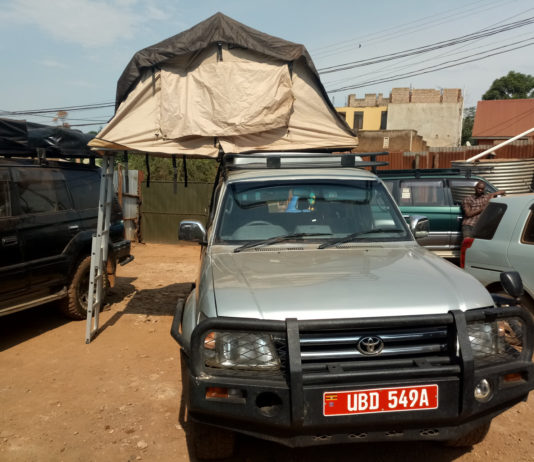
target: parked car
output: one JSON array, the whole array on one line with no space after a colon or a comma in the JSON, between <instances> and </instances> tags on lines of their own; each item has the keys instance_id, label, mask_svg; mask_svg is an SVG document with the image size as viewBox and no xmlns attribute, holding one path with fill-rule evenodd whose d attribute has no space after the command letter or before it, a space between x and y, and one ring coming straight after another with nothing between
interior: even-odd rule
<instances>
[{"instance_id":1,"label":"parked car","mask_svg":"<svg viewBox=\"0 0 534 462\"><path fill-rule=\"evenodd\" d=\"M66 315L75 319L86 318L92 236L96 228L101 174L99 167L64 161L58 161L13 159L0 157L0 315L5 315L50 302L55 300ZM130 241L124 239L124 227L120 207L115 199L112 211L106 286L113 284L117 264L124 264L131 260L130 251Z\"/></svg>"},{"instance_id":2,"label":"parked car","mask_svg":"<svg viewBox=\"0 0 534 462\"><path fill-rule=\"evenodd\" d=\"M461 266L480 281L492 292L500 292L502 289L499 277L500 273L513 270L519 272L523 282L525 293L521 299L522 304L534 315L534 194L523 194L492 199L482 214L474 230L474 238L465 238L462 247Z\"/></svg>"},{"instance_id":3,"label":"parked car","mask_svg":"<svg viewBox=\"0 0 534 462\"><path fill-rule=\"evenodd\" d=\"M484 439L492 418L525 398L534 386L534 366L531 361L534 339L525 333L534 328L533 320L521 307L497 308L487 290L472 276L416 243L428 235L428 219L412 216L410 228L381 180L351 156L275 153L269 154L225 155L206 229L199 221L188 220L180 223L179 238L203 245L200 271L194 289L186 300L179 300L170 333L180 344L183 398L191 424L191 441L198 458L221 458L231 456L236 431L295 447L333 443L404 441L440 441L457 446L470 446ZM515 330L514 339L498 334L512 322ZM521 290L520 284L511 280L508 290L515 295Z\"/></svg>"},{"instance_id":4,"label":"parked car","mask_svg":"<svg viewBox=\"0 0 534 462\"><path fill-rule=\"evenodd\" d=\"M459 258L462 239L461 227L463 216L461 205L464 198L474 193L474 186L479 181L483 181L486 185L486 192L493 192L498 190L485 180L458 169L422 169L420 170L378 170L377 174L381 177L393 196L403 214L408 215L418 214L428 217L430 224L430 232L427 238L420 240L420 244L438 255L447 258Z\"/></svg>"}]
</instances>

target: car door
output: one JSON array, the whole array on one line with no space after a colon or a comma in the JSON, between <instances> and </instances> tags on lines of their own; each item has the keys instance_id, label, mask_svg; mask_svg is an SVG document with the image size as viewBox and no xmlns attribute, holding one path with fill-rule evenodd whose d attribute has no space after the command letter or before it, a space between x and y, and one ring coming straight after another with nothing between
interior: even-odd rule
<instances>
[{"instance_id":1,"label":"car door","mask_svg":"<svg viewBox=\"0 0 534 462\"><path fill-rule=\"evenodd\" d=\"M65 284L67 277L67 260L63 252L73 236L78 232L77 215L73 209L71 200L61 170L37 166L33 167L13 167L12 172L13 180L21 213L18 232L23 252L23 258L28 266L32 293L46 293Z\"/></svg>"},{"instance_id":2,"label":"car door","mask_svg":"<svg viewBox=\"0 0 534 462\"><path fill-rule=\"evenodd\" d=\"M466 196L474 194L474 186L480 181L486 183L485 193L489 193L497 190L495 188L479 178L460 178L458 179L449 179L448 183L451 196L451 248L456 249L460 249L463 238L461 228L463 217L462 203Z\"/></svg>"},{"instance_id":3,"label":"car door","mask_svg":"<svg viewBox=\"0 0 534 462\"><path fill-rule=\"evenodd\" d=\"M9 169L6 167L0 167L0 312L7 307L15 303L14 300L23 295L29 286L29 281L26 268L23 262L19 236L17 227L19 218L16 216L16 212L12 198L13 194L12 185L10 180Z\"/></svg>"},{"instance_id":4,"label":"car door","mask_svg":"<svg viewBox=\"0 0 534 462\"><path fill-rule=\"evenodd\" d=\"M523 281L525 288L530 295L534 297L534 197L521 213L508 249L508 258L511 268L519 272Z\"/></svg>"},{"instance_id":5,"label":"car door","mask_svg":"<svg viewBox=\"0 0 534 462\"><path fill-rule=\"evenodd\" d=\"M423 179L413 179L399 180L398 202L401 210L404 215L421 215L425 216L429 219L430 229L429 237L419 240L419 243L431 250L446 250L450 247L451 225L451 207L448 196L445 194L444 179L421 178Z\"/></svg>"}]
</instances>

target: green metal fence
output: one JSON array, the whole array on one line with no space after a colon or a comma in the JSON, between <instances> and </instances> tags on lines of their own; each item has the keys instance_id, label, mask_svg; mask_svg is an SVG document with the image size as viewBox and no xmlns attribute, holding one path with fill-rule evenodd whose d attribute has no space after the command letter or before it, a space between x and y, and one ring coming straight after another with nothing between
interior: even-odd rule
<instances>
[{"instance_id":1,"label":"green metal fence","mask_svg":"<svg viewBox=\"0 0 534 462\"><path fill-rule=\"evenodd\" d=\"M151 181L149 188L143 181L141 200L141 237L143 242L158 243L177 243L178 226L181 220L188 219L194 219L206 223L211 195L213 187L213 183L197 183L189 182L186 188L183 182L177 182L176 194L174 191L175 183L166 181Z\"/></svg>"}]
</instances>

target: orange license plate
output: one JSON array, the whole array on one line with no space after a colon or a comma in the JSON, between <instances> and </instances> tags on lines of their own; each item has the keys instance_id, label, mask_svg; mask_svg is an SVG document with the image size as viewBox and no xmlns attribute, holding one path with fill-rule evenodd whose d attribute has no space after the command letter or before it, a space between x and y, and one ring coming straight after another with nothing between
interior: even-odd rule
<instances>
[{"instance_id":1,"label":"orange license plate","mask_svg":"<svg viewBox=\"0 0 534 462\"><path fill-rule=\"evenodd\" d=\"M323 393L323 412L324 416L333 416L404 411L438 409L438 384L427 385L371 389L346 391L327 392Z\"/></svg>"}]
</instances>

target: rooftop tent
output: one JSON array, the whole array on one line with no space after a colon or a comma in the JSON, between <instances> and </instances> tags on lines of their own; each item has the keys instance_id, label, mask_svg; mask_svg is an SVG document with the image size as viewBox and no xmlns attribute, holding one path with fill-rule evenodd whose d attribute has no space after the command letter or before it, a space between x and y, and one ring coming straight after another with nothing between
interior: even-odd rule
<instances>
[{"instance_id":1,"label":"rooftop tent","mask_svg":"<svg viewBox=\"0 0 534 462\"><path fill-rule=\"evenodd\" d=\"M350 149L358 143L356 137L331 104L312 61L304 46L283 40L252 29L222 14L218 13L190 29L136 53L120 77L117 87L115 115L108 124L89 144L92 148L126 149L165 155L183 154L192 156L217 157L220 145L225 153L239 153L253 151L277 151L327 149Z\"/></svg>"}]
</instances>

